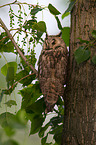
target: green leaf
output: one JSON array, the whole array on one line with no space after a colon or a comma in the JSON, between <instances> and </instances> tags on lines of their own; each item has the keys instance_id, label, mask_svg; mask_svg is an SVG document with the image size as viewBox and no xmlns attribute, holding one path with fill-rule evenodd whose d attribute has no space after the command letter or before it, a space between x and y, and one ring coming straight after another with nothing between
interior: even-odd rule
<instances>
[{"instance_id":1,"label":"green leaf","mask_svg":"<svg viewBox=\"0 0 96 145\"><path fill-rule=\"evenodd\" d=\"M17 101L12 100L10 100L5 103L3 104L5 104L9 107L14 106L12 105L17 105L16 102Z\"/></svg>"},{"instance_id":2,"label":"green leaf","mask_svg":"<svg viewBox=\"0 0 96 145\"><path fill-rule=\"evenodd\" d=\"M24 11L24 15L27 16L27 15Z\"/></svg>"},{"instance_id":3,"label":"green leaf","mask_svg":"<svg viewBox=\"0 0 96 145\"><path fill-rule=\"evenodd\" d=\"M24 79L21 78L23 78L29 74L30 73L26 70L24 70L20 71L20 72L16 74L16 81L19 81L19 83L23 84L24 83ZM21 81L18 80L23 79ZM26 77L25 80L27 79Z\"/></svg>"},{"instance_id":4,"label":"green leaf","mask_svg":"<svg viewBox=\"0 0 96 145\"><path fill-rule=\"evenodd\" d=\"M49 11L54 15L57 15L62 14L51 4L49 4L48 7Z\"/></svg>"},{"instance_id":5,"label":"green leaf","mask_svg":"<svg viewBox=\"0 0 96 145\"><path fill-rule=\"evenodd\" d=\"M64 41L67 47L68 46L69 46L70 33L70 28L68 27L64 27L62 30L62 38Z\"/></svg>"},{"instance_id":6,"label":"green leaf","mask_svg":"<svg viewBox=\"0 0 96 145\"><path fill-rule=\"evenodd\" d=\"M41 8L36 8L36 7L32 9L30 13L32 15L34 15L40 11L44 10Z\"/></svg>"},{"instance_id":7,"label":"green leaf","mask_svg":"<svg viewBox=\"0 0 96 145\"><path fill-rule=\"evenodd\" d=\"M19 143L11 139L10 139L6 141L2 144L5 145L19 145Z\"/></svg>"},{"instance_id":8,"label":"green leaf","mask_svg":"<svg viewBox=\"0 0 96 145\"><path fill-rule=\"evenodd\" d=\"M40 39L43 34L43 32L37 31L37 39L36 37L37 43L38 43Z\"/></svg>"},{"instance_id":9,"label":"green leaf","mask_svg":"<svg viewBox=\"0 0 96 145\"><path fill-rule=\"evenodd\" d=\"M0 52L9 52L7 53L13 52L14 54L14 46L10 40L9 43L8 41L5 45L2 41L2 43L0 43Z\"/></svg>"},{"instance_id":10,"label":"green leaf","mask_svg":"<svg viewBox=\"0 0 96 145\"><path fill-rule=\"evenodd\" d=\"M62 136L62 132L60 133L56 133L54 136L54 138L57 144L60 145L61 145Z\"/></svg>"},{"instance_id":11,"label":"green leaf","mask_svg":"<svg viewBox=\"0 0 96 145\"><path fill-rule=\"evenodd\" d=\"M0 47L2 43L3 44L4 44L8 42L9 41L9 37L5 37L7 36L6 32L3 32L2 34L1 32L0 39L1 40L3 41L0 41Z\"/></svg>"},{"instance_id":12,"label":"green leaf","mask_svg":"<svg viewBox=\"0 0 96 145\"><path fill-rule=\"evenodd\" d=\"M26 113L24 109L20 109L16 114L15 118L16 116L15 120L17 122L15 123L21 127L21 128L25 128L27 123ZM15 125L15 124L14 123L14 125ZM18 126L18 128L19 128L19 127Z\"/></svg>"},{"instance_id":13,"label":"green leaf","mask_svg":"<svg viewBox=\"0 0 96 145\"><path fill-rule=\"evenodd\" d=\"M5 32L1 33L1 35L0 35L0 40L2 40L2 41L0 41L0 52L14 52L14 47L11 41L10 42L8 37L7 34ZM9 42L8 41L9 41Z\"/></svg>"},{"instance_id":14,"label":"green leaf","mask_svg":"<svg viewBox=\"0 0 96 145\"><path fill-rule=\"evenodd\" d=\"M1 68L1 72L5 77L7 75L8 69L8 68L12 67L10 68L14 68L14 76L16 74L17 68L17 63L15 62L10 62L6 64Z\"/></svg>"},{"instance_id":15,"label":"green leaf","mask_svg":"<svg viewBox=\"0 0 96 145\"><path fill-rule=\"evenodd\" d=\"M27 30L28 28L29 31L32 30L32 25L33 27L34 23L38 22L34 19L30 19L32 20L28 20L23 27L23 28Z\"/></svg>"},{"instance_id":16,"label":"green leaf","mask_svg":"<svg viewBox=\"0 0 96 145\"><path fill-rule=\"evenodd\" d=\"M56 142L52 145L58 145Z\"/></svg>"},{"instance_id":17,"label":"green leaf","mask_svg":"<svg viewBox=\"0 0 96 145\"><path fill-rule=\"evenodd\" d=\"M4 130L7 136L11 137L12 136L15 134L15 130L14 130L10 127L8 126L4 128Z\"/></svg>"},{"instance_id":18,"label":"green leaf","mask_svg":"<svg viewBox=\"0 0 96 145\"><path fill-rule=\"evenodd\" d=\"M48 134L43 138L41 140L41 144L44 145L45 145L45 144L47 140Z\"/></svg>"},{"instance_id":19,"label":"green leaf","mask_svg":"<svg viewBox=\"0 0 96 145\"><path fill-rule=\"evenodd\" d=\"M14 75L15 75L14 71L14 67L8 67L7 71L6 80L9 87L9 83L12 87L14 80Z\"/></svg>"},{"instance_id":20,"label":"green leaf","mask_svg":"<svg viewBox=\"0 0 96 145\"><path fill-rule=\"evenodd\" d=\"M14 114L7 112L0 114L0 125L5 128L5 127L9 127L8 126L10 127L10 120L11 120L14 118Z\"/></svg>"},{"instance_id":21,"label":"green leaf","mask_svg":"<svg viewBox=\"0 0 96 145\"><path fill-rule=\"evenodd\" d=\"M9 120L9 124L12 128L19 129L24 129L25 128L27 123L26 114L25 110L19 110L15 116L11 119Z\"/></svg>"},{"instance_id":22,"label":"green leaf","mask_svg":"<svg viewBox=\"0 0 96 145\"><path fill-rule=\"evenodd\" d=\"M19 81L19 83L23 84L23 86L28 86L34 80L36 75L34 74L33 75L29 75L29 72L27 70L22 70L22 71L20 71L18 74L16 74L16 81ZM20 79L21 81L19 81ZM29 76L28 75L29 75ZM27 76L27 77L26 77ZM25 77L25 78L24 77ZM22 80L21 79L22 79Z\"/></svg>"},{"instance_id":23,"label":"green leaf","mask_svg":"<svg viewBox=\"0 0 96 145\"><path fill-rule=\"evenodd\" d=\"M15 88L17 84L13 86L9 89L6 89L2 90L0 98L0 102L4 94L9 95L12 93Z\"/></svg>"},{"instance_id":24,"label":"green leaf","mask_svg":"<svg viewBox=\"0 0 96 145\"><path fill-rule=\"evenodd\" d=\"M58 17L56 16L55 16L58 26L59 29L62 30L62 26L60 21Z\"/></svg>"},{"instance_id":25,"label":"green leaf","mask_svg":"<svg viewBox=\"0 0 96 145\"><path fill-rule=\"evenodd\" d=\"M31 128L30 135L37 133L41 127L45 119L45 117L44 119L42 115L34 115L33 119L31 121Z\"/></svg>"},{"instance_id":26,"label":"green leaf","mask_svg":"<svg viewBox=\"0 0 96 145\"><path fill-rule=\"evenodd\" d=\"M37 35L38 39L39 40L43 34L43 32L37 31Z\"/></svg>"},{"instance_id":27,"label":"green leaf","mask_svg":"<svg viewBox=\"0 0 96 145\"><path fill-rule=\"evenodd\" d=\"M95 54L92 58L92 61L95 65L96 63L96 56Z\"/></svg>"},{"instance_id":28,"label":"green leaf","mask_svg":"<svg viewBox=\"0 0 96 145\"><path fill-rule=\"evenodd\" d=\"M40 115L40 114L44 113L45 109L45 105L44 98L42 98L38 100L34 103L31 103L31 105L27 107L26 108L26 112L31 113L29 112L35 113Z\"/></svg>"},{"instance_id":29,"label":"green leaf","mask_svg":"<svg viewBox=\"0 0 96 145\"><path fill-rule=\"evenodd\" d=\"M75 58L76 60L78 64L79 64L89 59L90 57L91 52L89 50L85 50L84 47L85 46L81 46L74 52Z\"/></svg>"},{"instance_id":30,"label":"green leaf","mask_svg":"<svg viewBox=\"0 0 96 145\"><path fill-rule=\"evenodd\" d=\"M38 23L34 23L33 28L34 29L35 29L41 32L46 32L46 25L44 21L39 21Z\"/></svg>"},{"instance_id":31,"label":"green leaf","mask_svg":"<svg viewBox=\"0 0 96 145\"><path fill-rule=\"evenodd\" d=\"M61 145L62 133L63 128L63 124L61 125L55 126L51 129L53 130L48 133L55 135L53 136L55 137L53 137L57 143L59 145Z\"/></svg>"},{"instance_id":32,"label":"green leaf","mask_svg":"<svg viewBox=\"0 0 96 145\"><path fill-rule=\"evenodd\" d=\"M64 105L64 100L60 97L59 96L57 103L56 104L61 106Z\"/></svg>"},{"instance_id":33,"label":"green leaf","mask_svg":"<svg viewBox=\"0 0 96 145\"><path fill-rule=\"evenodd\" d=\"M75 0L71 2L70 3L66 11L63 13L62 18L63 19L70 14L70 12L73 8L76 1L77 0Z\"/></svg>"},{"instance_id":34,"label":"green leaf","mask_svg":"<svg viewBox=\"0 0 96 145\"><path fill-rule=\"evenodd\" d=\"M2 113L0 116L0 125L4 128L10 126L8 127L19 129L25 128L27 121L25 115L26 115L24 110L19 110L16 115L13 114L8 112Z\"/></svg>"},{"instance_id":35,"label":"green leaf","mask_svg":"<svg viewBox=\"0 0 96 145\"><path fill-rule=\"evenodd\" d=\"M62 123L61 125L57 125L52 127L51 131L48 132L51 134L62 133L63 125Z\"/></svg>"},{"instance_id":36,"label":"green leaf","mask_svg":"<svg viewBox=\"0 0 96 145\"><path fill-rule=\"evenodd\" d=\"M69 15L70 13L71 12L67 12L62 15L62 19L63 19Z\"/></svg>"},{"instance_id":37,"label":"green leaf","mask_svg":"<svg viewBox=\"0 0 96 145\"><path fill-rule=\"evenodd\" d=\"M63 122L63 116L58 117L60 116L55 116L57 117L52 117L54 118L50 119L50 123L54 126L58 125L58 124Z\"/></svg>"},{"instance_id":38,"label":"green leaf","mask_svg":"<svg viewBox=\"0 0 96 145\"><path fill-rule=\"evenodd\" d=\"M39 84L37 81L35 84L32 84L25 88L20 91L20 95L21 94L23 98L22 103L22 108L27 109L25 108L29 109L27 107L31 108L29 107L34 103L35 103L36 100L42 95Z\"/></svg>"},{"instance_id":39,"label":"green leaf","mask_svg":"<svg viewBox=\"0 0 96 145\"><path fill-rule=\"evenodd\" d=\"M96 30L94 30L92 31L92 35L96 40Z\"/></svg>"},{"instance_id":40,"label":"green leaf","mask_svg":"<svg viewBox=\"0 0 96 145\"><path fill-rule=\"evenodd\" d=\"M44 136L45 131L48 129L49 125L50 122L48 122L45 126L40 128L40 130L38 134L40 138Z\"/></svg>"},{"instance_id":41,"label":"green leaf","mask_svg":"<svg viewBox=\"0 0 96 145\"><path fill-rule=\"evenodd\" d=\"M34 68L35 66L35 64L37 59L35 58L35 54L34 50L31 49L30 55L25 55L25 56L27 59L29 63L33 65ZM30 67L27 66L29 65L26 65L24 60L22 58L20 61L24 68L24 70L27 70L28 72L32 71Z\"/></svg>"},{"instance_id":42,"label":"green leaf","mask_svg":"<svg viewBox=\"0 0 96 145\"><path fill-rule=\"evenodd\" d=\"M58 112L62 115L64 116L64 105L59 105L58 108Z\"/></svg>"}]
</instances>

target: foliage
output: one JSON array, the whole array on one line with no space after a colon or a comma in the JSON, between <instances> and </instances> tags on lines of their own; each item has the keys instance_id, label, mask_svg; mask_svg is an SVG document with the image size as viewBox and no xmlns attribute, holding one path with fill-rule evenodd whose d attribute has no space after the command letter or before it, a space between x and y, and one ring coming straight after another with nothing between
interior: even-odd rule
<instances>
[{"instance_id":1,"label":"foliage","mask_svg":"<svg viewBox=\"0 0 96 145\"><path fill-rule=\"evenodd\" d=\"M70 2L69 6L65 12L63 13L62 18L63 19L67 16L69 15L72 10L74 5L76 2L76 0L74 0Z\"/></svg>"},{"instance_id":2,"label":"foliage","mask_svg":"<svg viewBox=\"0 0 96 145\"><path fill-rule=\"evenodd\" d=\"M86 48L83 46L81 46L74 52L75 58L78 64L83 62L87 60L88 58L89 60L90 55L90 51L83 48Z\"/></svg>"},{"instance_id":3,"label":"foliage","mask_svg":"<svg viewBox=\"0 0 96 145\"><path fill-rule=\"evenodd\" d=\"M59 145L61 141L61 136L63 120L63 115L64 103L62 99L60 98L57 103L58 109L59 110L54 110L55 115L56 116L51 118L49 122L45 123L44 123L47 116L45 113L45 104L43 96L42 98L42 93L39 86L39 82L37 80L34 85L31 81L35 80L36 75L33 73L29 66L27 66L20 56L20 63L14 62L6 62L6 64L1 68L1 72L6 78L7 85L7 89L5 89L1 90L0 102L1 102L4 95L4 94L9 95L13 92L18 83L22 84L23 89L19 91L19 93L22 97L21 108L16 114L13 114L9 112L5 112L0 115L0 124L4 130L4 131L8 137L15 135L15 129L21 129L25 127L28 120L32 121L31 122L30 135L37 133L41 139L41 143L42 145L53 144L53 142L48 143L47 140L49 134L52 134L54 139L57 143ZM30 19L24 21L23 14L26 18L27 16L26 12L22 12L22 5L19 5L18 15L14 13L13 8L10 4L9 7L10 24L11 30L14 29L15 25L15 18L19 19L18 20L17 23L18 27L17 30L13 36L15 36L16 35L19 48L23 53L26 57L29 63L33 65L35 67L36 60L34 50L37 43L38 43L42 44L43 40L42 37L43 33L46 33L46 22L42 21L37 22L37 19L36 14L45 9L37 4L36 6L30 5L28 5L30 13ZM14 47L12 43L9 39L6 34L6 32L2 32L0 36L1 41L0 42L0 49L1 55L3 52L8 53L13 53L16 55L18 55L16 51L14 51ZM53 5L49 4L48 7L49 11L55 16L58 26L59 29L62 30L63 35L61 36L65 37L63 31L66 30L66 33L69 33L69 28L63 28L59 19L59 18L56 16L61 14ZM11 108L13 105L17 105L17 102L14 100L9 100L5 102L6 106ZM18 144L16 141L8 139L7 143L13 145ZM20 43L19 45L20 35L24 36L22 40L21 39L22 46L22 48ZM25 53L24 48L25 46L29 46L27 50L27 56ZM66 42L68 46L68 44L69 36L68 36ZM7 142L3 142L2 145L6 143ZM33 45L33 48L29 47ZM29 41L26 40L28 39Z\"/></svg>"},{"instance_id":4,"label":"foliage","mask_svg":"<svg viewBox=\"0 0 96 145\"><path fill-rule=\"evenodd\" d=\"M1 102L4 95L9 95L13 92L19 82L21 84L23 88L19 92L19 93L22 97L21 108L17 113L13 114L9 112L5 112L1 114L0 115L0 125L3 129L3 130L9 138L6 143L6 141L4 142L3 143L0 136L0 145L7 145L5 144L12 145L19 145L19 143L14 140L10 139L10 137L14 135L16 131L16 129L22 129L26 127L28 120L31 122L30 135L37 133L41 139L41 143L42 145L46 145L48 144L53 145L53 142L47 143L47 139L49 135L53 135L53 139L55 140L54 145L60 145L61 143L62 130L63 126L64 106L64 102L62 98L60 96L58 101L56 104L58 109L54 109L55 116L50 119L46 124L45 120L49 114L45 114L45 104L43 96L42 98L42 93L40 89L39 82L40 81L35 81L34 85L32 82L36 79L36 76L30 68L30 67L25 64L24 60L20 57L20 63L14 62L6 62L6 64L1 68L1 72L6 78L7 86L7 90L6 88L1 90L0 101ZM29 63L31 64L35 67L36 62L35 53L35 47L38 43L42 44L43 40L42 37L43 33L47 33L46 23L42 20L38 22L36 14L46 9L46 7L42 7L37 4L36 6L28 4L28 8L30 13L30 17L27 21L28 14L25 11L23 12L21 4L18 4L18 14L15 14L13 8L11 4L9 4L10 27L10 31L14 30L15 24L15 19L17 19L17 23L18 27L15 32L13 36L13 37L17 38L17 43L20 49L26 57ZM79 64L84 62L91 58L92 62L96 65L96 55L95 55L91 57L91 50L90 52L91 47L95 45L96 41L96 30L92 30L92 41L87 41L80 38L78 38L81 44L81 46L74 52L74 56L77 63ZM63 32L62 33L62 37L65 42L68 47L69 45L69 40L70 28L68 27L63 27L60 21L59 16L61 16L61 12L56 9L52 4L49 4L48 7L49 12L54 16L57 22L58 29ZM12 53L18 56L17 52L14 49L14 47L12 43L9 39L6 33L7 32L2 32L0 36L0 50L1 54L3 57L3 53ZM69 7L67 9L62 15L62 19L69 15L76 1L74 0L69 3ZM11 108L13 105L17 105L16 101L12 99L13 100L6 101L5 104L6 106ZM24 50L24 49L25 45L27 48L27 55ZM20 40L20 36L23 36L22 40ZM26 20L24 22L24 18L25 16Z\"/></svg>"},{"instance_id":5,"label":"foliage","mask_svg":"<svg viewBox=\"0 0 96 145\"><path fill-rule=\"evenodd\" d=\"M75 58L78 64L79 64L86 61L90 58L94 65L95 63L96 65L96 55L92 56L91 53L91 47L93 46L94 48L96 41L96 30L93 30L92 33L92 40L91 41L85 40L80 39L82 38L77 38L79 39L81 44L82 44L74 53Z\"/></svg>"}]
</instances>

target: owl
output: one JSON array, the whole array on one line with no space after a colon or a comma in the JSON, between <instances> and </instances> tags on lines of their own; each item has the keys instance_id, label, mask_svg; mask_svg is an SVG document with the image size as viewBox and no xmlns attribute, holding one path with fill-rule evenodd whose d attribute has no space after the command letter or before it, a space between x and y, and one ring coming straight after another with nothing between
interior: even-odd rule
<instances>
[{"instance_id":1,"label":"owl","mask_svg":"<svg viewBox=\"0 0 96 145\"><path fill-rule=\"evenodd\" d=\"M47 35L44 42L43 47L43 51L42 49L41 54L39 58L38 65L38 76L40 84L40 87L43 94L46 106L45 114L46 113L53 111L54 106L57 101L59 96L63 96L64 90L64 85L66 80L67 68L67 63L68 53L67 48L65 44L63 39L58 35L52 36L54 35Z\"/></svg>"}]
</instances>

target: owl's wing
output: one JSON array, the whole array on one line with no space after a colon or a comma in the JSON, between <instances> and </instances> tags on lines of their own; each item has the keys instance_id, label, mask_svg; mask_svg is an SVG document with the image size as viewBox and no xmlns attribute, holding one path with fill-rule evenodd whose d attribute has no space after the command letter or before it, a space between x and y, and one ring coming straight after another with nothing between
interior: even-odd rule
<instances>
[{"instance_id":1,"label":"owl's wing","mask_svg":"<svg viewBox=\"0 0 96 145\"><path fill-rule=\"evenodd\" d=\"M56 56L57 60L55 66L55 77L58 78L62 85L63 84L64 85L66 81L67 69L68 58L68 54L67 49L65 51L65 49L61 47L57 50L58 52Z\"/></svg>"}]
</instances>

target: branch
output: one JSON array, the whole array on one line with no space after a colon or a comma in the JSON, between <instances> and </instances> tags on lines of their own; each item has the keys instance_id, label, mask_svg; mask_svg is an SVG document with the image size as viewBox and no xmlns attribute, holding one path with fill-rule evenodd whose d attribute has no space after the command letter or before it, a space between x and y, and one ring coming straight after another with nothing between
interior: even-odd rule
<instances>
[{"instance_id":1,"label":"branch","mask_svg":"<svg viewBox=\"0 0 96 145\"><path fill-rule=\"evenodd\" d=\"M4 23L0 17L0 23L3 27L3 28L6 32L8 36L12 42L15 48L23 60L25 61L26 65L28 65L32 70L35 75L36 73L36 77L38 73L36 69L31 65L29 63L27 60L27 59L23 54L17 45L14 39L9 31Z\"/></svg>"},{"instance_id":2,"label":"branch","mask_svg":"<svg viewBox=\"0 0 96 145\"><path fill-rule=\"evenodd\" d=\"M33 73L31 74L30 74L22 78L13 84L8 90L12 89L14 86L24 79L32 75L34 75L34 73Z\"/></svg>"},{"instance_id":3,"label":"branch","mask_svg":"<svg viewBox=\"0 0 96 145\"><path fill-rule=\"evenodd\" d=\"M5 37L3 37L0 41L0 42L5 39L9 37L7 36Z\"/></svg>"},{"instance_id":4,"label":"branch","mask_svg":"<svg viewBox=\"0 0 96 145\"><path fill-rule=\"evenodd\" d=\"M0 8L4 7L9 5L9 6L13 4L21 5L20 4L30 5L34 7L34 5L26 3L27 2L20 3L22 2L17 2L17 0L11 3L0 6Z\"/></svg>"}]
</instances>

